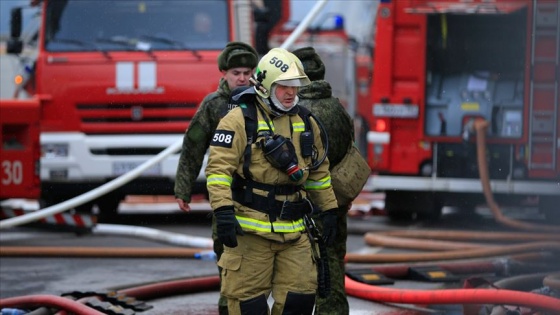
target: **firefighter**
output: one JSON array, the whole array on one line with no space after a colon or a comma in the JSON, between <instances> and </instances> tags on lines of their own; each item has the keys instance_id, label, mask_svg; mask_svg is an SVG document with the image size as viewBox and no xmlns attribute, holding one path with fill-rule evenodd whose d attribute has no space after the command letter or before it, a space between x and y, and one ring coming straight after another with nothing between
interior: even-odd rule
<instances>
[{"instance_id":1,"label":"firefighter","mask_svg":"<svg viewBox=\"0 0 560 315\"><path fill-rule=\"evenodd\" d=\"M322 213L324 241L329 244L336 235L336 213L337 203L330 182L328 157L321 163L316 162L316 157L325 155L318 124L313 118L306 122L299 114L297 89L310 83L298 58L284 49L274 48L261 58L254 76L256 86L245 91L254 94L220 121L210 145L208 164L206 169L207 185L211 204L217 224L218 236L224 245L224 251L218 263L222 270L221 294L227 297L229 314L269 314L267 300L271 292L274 300L271 314L312 314L317 286L317 274L311 271L316 269L313 257L311 243L305 232L302 216L314 210L308 198L312 198ZM258 131L254 137L247 127L249 123L245 114L249 108L254 108ZM311 125L312 138L303 140L302 135L307 129L306 125ZM303 154L310 149L315 150L317 154Z\"/></svg>"},{"instance_id":2,"label":"firefighter","mask_svg":"<svg viewBox=\"0 0 560 315\"><path fill-rule=\"evenodd\" d=\"M182 148L177 170L174 191L177 203L182 211L189 212L190 208L189 204L195 183L202 167L204 156L220 119L232 109L229 103L229 97L232 90L241 86L248 86L250 78L258 61L258 57L254 48L242 42L232 42L227 44L218 57L218 69L222 73L217 90L209 94L203 99L184 136ZM223 251L223 247L216 235L215 220L213 220L212 229L212 237L214 241L214 251L218 259ZM227 299L221 297L219 303L220 315L227 314Z\"/></svg>"},{"instance_id":3,"label":"firefighter","mask_svg":"<svg viewBox=\"0 0 560 315\"><path fill-rule=\"evenodd\" d=\"M347 154L354 141L354 132L353 121L338 99L332 96L332 89L330 84L324 80L325 72L325 67L320 57L312 47L305 47L292 51L302 62L307 77L312 81L310 85L301 88L298 94L300 100L299 105L307 108L321 120L325 127L329 144L328 153L329 165L331 170L342 161ZM350 207L349 200L337 196L338 206L336 210L337 220L337 233L332 246L327 248L331 290L329 297L324 299L318 295L316 305L316 314L321 315L329 314L338 315L349 314L349 306L346 295L344 283L345 275L344 258L346 254L347 228L347 213ZM332 184L336 194L338 188ZM322 222L317 220L320 225Z\"/></svg>"}]
</instances>

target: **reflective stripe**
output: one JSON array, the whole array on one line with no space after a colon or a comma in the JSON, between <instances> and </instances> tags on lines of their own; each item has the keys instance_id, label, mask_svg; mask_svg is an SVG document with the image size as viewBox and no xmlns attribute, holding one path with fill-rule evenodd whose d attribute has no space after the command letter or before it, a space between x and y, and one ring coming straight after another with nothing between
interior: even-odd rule
<instances>
[{"instance_id":1,"label":"reflective stripe","mask_svg":"<svg viewBox=\"0 0 560 315\"><path fill-rule=\"evenodd\" d=\"M301 132L305 131L305 123L303 122L294 122L292 125L294 131Z\"/></svg>"},{"instance_id":2,"label":"reflective stripe","mask_svg":"<svg viewBox=\"0 0 560 315\"><path fill-rule=\"evenodd\" d=\"M209 175L207 178L207 186L214 185L218 185L231 186L232 181L232 177L225 175Z\"/></svg>"},{"instance_id":3,"label":"reflective stripe","mask_svg":"<svg viewBox=\"0 0 560 315\"><path fill-rule=\"evenodd\" d=\"M298 132L302 132L305 131L305 123L303 122L293 122L292 125L293 130ZM258 124L257 132L263 131L266 130L271 130L266 122L267 121L259 121ZM272 127L272 131L273 133L275 129L273 125Z\"/></svg>"},{"instance_id":4,"label":"reflective stripe","mask_svg":"<svg viewBox=\"0 0 560 315\"><path fill-rule=\"evenodd\" d=\"M258 121L257 133L261 131L270 131L270 128L266 121L262 120ZM274 125L272 125L272 132L274 132Z\"/></svg>"},{"instance_id":5,"label":"reflective stripe","mask_svg":"<svg viewBox=\"0 0 560 315\"><path fill-rule=\"evenodd\" d=\"M253 230L261 232L271 232L273 227L274 232L283 233L290 233L302 231L305 229L303 219L286 223L282 222L274 222L274 223L248 218L246 217L236 216L237 219L242 228Z\"/></svg>"},{"instance_id":6,"label":"reflective stripe","mask_svg":"<svg viewBox=\"0 0 560 315\"><path fill-rule=\"evenodd\" d=\"M317 181L307 180L305 184L305 188L311 190L318 190L325 189L331 186L331 177L329 176Z\"/></svg>"}]
</instances>

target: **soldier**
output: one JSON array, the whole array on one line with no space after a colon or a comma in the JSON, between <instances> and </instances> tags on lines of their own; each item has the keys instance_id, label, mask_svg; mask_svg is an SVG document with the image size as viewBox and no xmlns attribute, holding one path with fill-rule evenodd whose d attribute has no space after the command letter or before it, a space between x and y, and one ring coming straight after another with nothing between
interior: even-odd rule
<instances>
[{"instance_id":1,"label":"soldier","mask_svg":"<svg viewBox=\"0 0 560 315\"><path fill-rule=\"evenodd\" d=\"M336 234L336 216L333 210L338 206L330 183L329 164L321 139L321 133L316 120L302 114L305 109L298 107L297 89L310 83L299 60L285 49L273 48L260 60L254 77L256 86L245 90L247 94L241 103L220 121L210 145L208 164L206 169L207 183L211 204L217 223L218 236L224 245L224 251L218 263L222 270L221 294L227 297L229 314L269 314L268 298L271 293L274 299L271 314L312 314L317 286L317 274L311 271L315 268L310 239L305 234L304 216L314 210L307 197L313 199L322 212L324 242L329 244ZM249 126L255 126L255 134L250 130Z\"/></svg>"},{"instance_id":2,"label":"soldier","mask_svg":"<svg viewBox=\"0 0 560 315\"><path fill-rule=\"evenodd\" d=\"M232 42L227 45L218 57L218 67L222 74L217 91L211 93L205 97L185 133L177 171L174 189L176 200L181 210L189 213L190 209L189 204L195 183L202 167L204 156L209 146L210 141L221 118L231 110L229 103L230 92L235 88L249 85L249 80L258 62L258 57L254 48L244 42ZM218 259L223 251L223 247L216 235L215 220L213 220L212 229L212 237L214 241L214 251ZM221 297L219 303L220 315L227 314L227 299Z\"/></svg>"},{"instance_id":3,"label":"soldier","mask_svg":"<svg viewBox=\"0 0 560 315\"><path fill-rule=\"evenodd\" d=\"M313 47L305 47L292 51L302 62L306 74L312 82L308 85L300 89L298 95L300 99L299 105L307 108L318 117L325 127L328 137L329 146L327 155L330 165L331 176L334 178L337 174L332 171L347 155L354 142L354 132L353 121L338 99L332 96L332 89L329 83L324 80L325 72L325 67L320 57L315 51ZM351 205L352 200L338 193L339 189L333 180L333 188L337 197L338 207L335 211L337 216L337 233L332 246L327 247L328 261L330 276L331 293L326 299L318 295L316 305L316 314L321 315L331 314L336 315L349 314L349 306L345 291L345 275L344 258L346 254L347 230L347 213ZM354 170L358 172L371 172L368 166L362 170Z\"/></svg>"}]
</instances>

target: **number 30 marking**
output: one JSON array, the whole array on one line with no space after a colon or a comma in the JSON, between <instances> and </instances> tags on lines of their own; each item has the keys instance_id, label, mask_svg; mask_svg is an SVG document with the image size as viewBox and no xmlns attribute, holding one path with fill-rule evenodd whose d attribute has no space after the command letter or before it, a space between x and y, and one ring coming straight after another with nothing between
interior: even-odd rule
<instances>
[{"instance_id":1,"label":"number 30 marking","mask_svg":"<svg viewBox=\"0 0 560 315\"><path fill-rule=\"evenodd\" d=\"M18 185L22 184L23 178L23 167L21 161L17 160L12 162L13 161L4 160L1 165L2 169L2 185Z\"/></svg>"}]
</instances>

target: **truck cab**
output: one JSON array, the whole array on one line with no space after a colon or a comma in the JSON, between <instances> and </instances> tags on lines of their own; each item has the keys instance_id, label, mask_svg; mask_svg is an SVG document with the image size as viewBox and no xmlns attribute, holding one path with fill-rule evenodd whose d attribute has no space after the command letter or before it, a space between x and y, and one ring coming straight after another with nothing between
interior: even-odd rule
<instances>
[{"instance_id":1,"label":"truck cab","mask_svg":"<svg viewBox=\"0 0 560 315\"><path fill-rule=\"evenodd\" d=\"M203 97L216 90L221 76L217 66L217 56L229 41L236 40L252 43L252 12L248 1L219 0L215 1L110 0L106 1L70 0L44 0L39 2L39 12L32 57L23 59L29 47L24 46L18 33L21 29L21 8L15 8L12 14L12 36L8 45L8 52L21 56L24 81L20 86L20 97L34 97L40 101L41 187L41 206L52 205L86 192L128 172L174 143L181 140ZM140 177L113 191L81 206L79 210L90 211L95 204L102 215L115 216L120 200L127 194L172 194L179 154L177 153L146 170ZM201 176L200 192L205 186Z\"/></svg>"}]
</instances>

